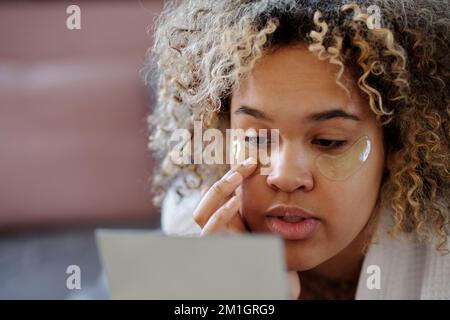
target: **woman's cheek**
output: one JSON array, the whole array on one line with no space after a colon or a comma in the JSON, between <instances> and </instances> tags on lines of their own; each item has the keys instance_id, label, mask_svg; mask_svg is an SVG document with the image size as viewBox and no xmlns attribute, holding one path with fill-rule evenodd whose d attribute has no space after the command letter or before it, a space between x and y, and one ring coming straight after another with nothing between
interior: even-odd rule
<instances>
[{"instance_id":1,"label":"woman's cheek","mask_svg":"<svg viewBox=\"0 0 450 320\"><path fill-rule=\"evenodd\" d=\"M327 178L323 178L317 182L316 187L317 196L320 197L320 201L317 201L316 207L317 213L321 215L323 222L324 231L329 239L337 240L343 238L350 238L358 233L364 226L370 215L370 209L365 200L366 187L354 179L350 179L344 182L329 181Z\"/></svg>"},{"instance_id":2,"label":"woman's cheek","mask_svg":"<svg viewBox=\"0 0 450 320\"><path fill-rule=\"evenodd\" d=\"M348 196L345 202L345 205L347 209L346 217L347 229L351 234L357 235L366 225L374 211L379 188L376 187L375 177L371 178L370 174L360 175L360 179L355 179L352 184L348 186L346 193Z\"/></svg>"},{"instance_id":3,"label":"woman's cheek","mask_svg":"<svg viewBox=\"0 0 450 320\"><path fill-rule=\"evenodd\" d=\"M236 189L236 193L240 196L242 200L241 209L241 214L247 222L252 229L263 231L259 229L262 229L264 227L262 222L264 215L264 210L271 204L267 201L270 201L270 195L266 194L265 189L266 186L265 177L258 175L253 176L244 180L242 184Z\"/></svg>"}]
</instances>

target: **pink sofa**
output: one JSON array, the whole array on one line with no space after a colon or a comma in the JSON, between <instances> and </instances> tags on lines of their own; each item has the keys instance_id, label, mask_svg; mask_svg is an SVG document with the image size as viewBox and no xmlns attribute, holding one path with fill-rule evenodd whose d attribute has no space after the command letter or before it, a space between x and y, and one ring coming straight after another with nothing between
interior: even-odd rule
<instances>
[{"instance_id":1,"label":"pink sofa","mask_svg":"<svg viewBox=\"0 0 450 320\"><path fill-rule=\"evenodd\" d=\"M24 226L40 227L59 224L134 225L158 226L159 210L152 206L149 190L149 181L152 170L152 160L147 150L146 115L150 109L148 90L143 85L138 72L142 66L145 52L153 41L146 31L162 7L162 1L76 1L81 8L82 30L68 30L65 26L67 1L1 1L0 7L0 230Z\"/></svg>"}]
</instances>

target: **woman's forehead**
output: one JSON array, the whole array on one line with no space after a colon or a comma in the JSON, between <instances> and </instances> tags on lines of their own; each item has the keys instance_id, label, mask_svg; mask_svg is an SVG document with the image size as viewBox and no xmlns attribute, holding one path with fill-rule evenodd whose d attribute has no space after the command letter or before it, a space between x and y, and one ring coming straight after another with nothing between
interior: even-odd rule
<instances>
[{"instance_id":1,"label":"woman's forehead","mask_svg":"<svg viewBox=\"0 0 450 320\"><path fill-rule=\"evenodd\" d=\"M278 50L262 58L251 72L241 80L239 89L233 92L231 103L231 112L242 106L248 106L252 108L261 110L268 115L276 116L280 112L290 117L300 118L309 114L313 111L322 111L335 108L354 113L358 113L363 116L365 110L360 110L364 106L347 73L344 78L348 80L344 82L350 90L350 97L336 82L337 66L325 61L321 61L313 54L302 48L294 47L286 47Z\"/></svg>"}]
</instances>

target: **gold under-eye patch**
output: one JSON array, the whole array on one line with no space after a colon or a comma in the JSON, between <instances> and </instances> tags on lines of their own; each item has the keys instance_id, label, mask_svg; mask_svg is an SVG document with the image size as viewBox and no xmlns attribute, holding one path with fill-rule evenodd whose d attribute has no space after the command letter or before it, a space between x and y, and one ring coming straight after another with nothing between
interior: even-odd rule
<instances>
[{"instance_id":1,"label":"gold under-eye patch","mask_svg":"<svg viewBox=\"0 0 450 320\"><path fill-rule=\"evenodd\" d=\"M344 152L340 154L336 155L322 154L317 157L315 161L316 166L322 175L329 179L340 181L345 180L357 172L367 160L372 148L371 142L368 136L363 136Z\"/></svg>"},{"instance_id":2,"label":"gold under-eye patch","mask_svg":"<svg viewBox=\"0 0 450 320\"><path fill-rule=\"evenodd\" d=\"M258 159L258 150L257 146L252 145L248 145L246 142L241 139L235 139L237 140L233 140L232 148L232 152L231 153L233 158L232 161L237 164L241 163L246 159L250 157L253 157L254 159Z\"/></svg>"},{"instance_id":3,"label":"gold under-eye patch","mask_svg":"<svg viewBox=\"0 0 450 320\"><path fill-rule=\"evenodd\" d=\"M251 135L244 135L240 137L242 138L233 140L231 150L231 165L238 164L249 158L253 158L258 165L259 169L258 173L262 175L270 175L271 152L278 153L278 144L279 138L277 130L270 131L270 138L265 129L261 129L257 135L255 130Z\"/></svg>"}]
</instances>

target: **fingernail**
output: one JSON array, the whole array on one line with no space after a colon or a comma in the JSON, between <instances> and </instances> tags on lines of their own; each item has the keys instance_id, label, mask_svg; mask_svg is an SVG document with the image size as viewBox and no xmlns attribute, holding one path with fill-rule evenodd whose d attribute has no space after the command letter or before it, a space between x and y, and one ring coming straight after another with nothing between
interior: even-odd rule
<instances>
[{"instance_id":1,"label":"fingernail","mask_svg":"<svg viewBox=\"0 0 450 320\"><path fill-rule=\"evenodd\" d=\"M230 176L226 177L226 180L232 184L236 184L240 183L242 179L242 175L239 172L235 171Z\"/></svg>"},{"instance_id":2,"label":"fingernail","mask_svg":"<svg viewBox=\"0 0 450 320\"><path fill-rule=\"evenodd\" d=\"M202 187L201 194L202 196L208 191L209 187L204 187L203 189Z\"/></svg>"},{"instance_id":3,"label":"fingernail","mask_svg":"<svg viewBox=\"0 0 450 320\"><path fill-rule=\"evenodd\" d=\"M243 163L243 164L245 167L249 167L257 163L256 159L252 157L250 157L246 159Z\"/></svg>"}]
</instances>

